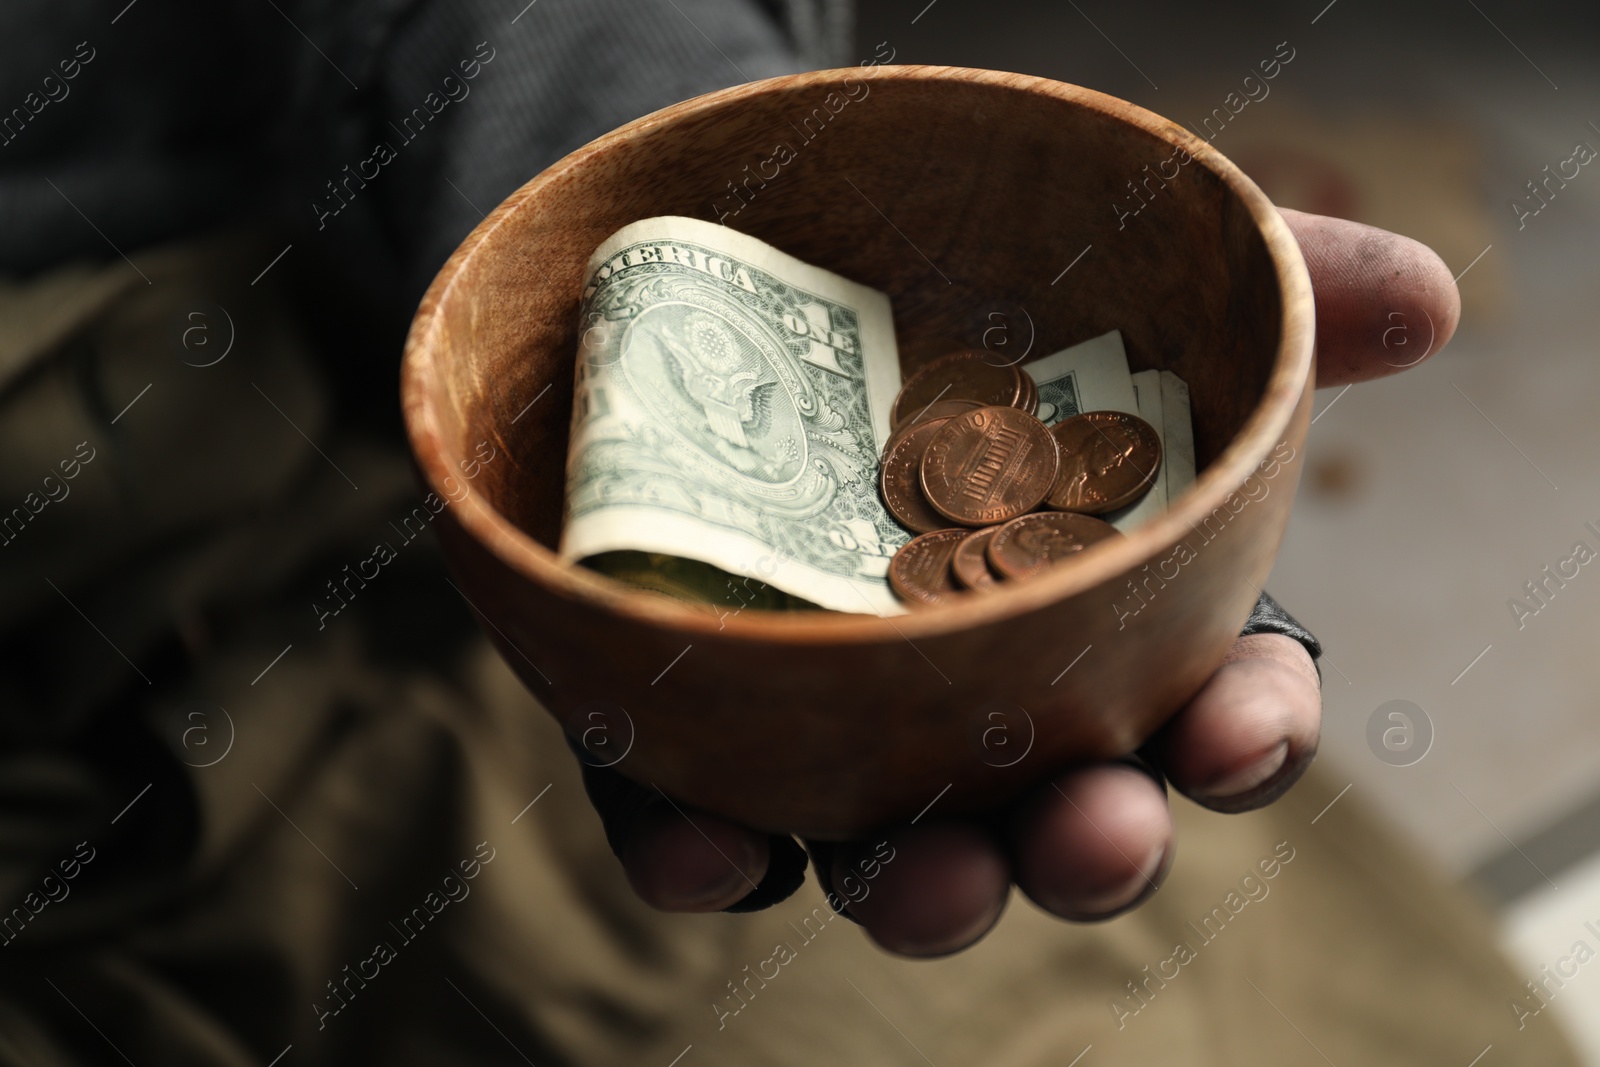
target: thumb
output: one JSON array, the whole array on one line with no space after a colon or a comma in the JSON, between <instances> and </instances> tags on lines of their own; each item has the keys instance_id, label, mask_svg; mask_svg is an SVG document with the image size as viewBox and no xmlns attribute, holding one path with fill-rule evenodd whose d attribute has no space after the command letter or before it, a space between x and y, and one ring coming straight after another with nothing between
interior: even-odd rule
<instances>
[{"instance_id":1,"label":"thumb","mask_svg":"<svg viewBox=\"0 0 1600 1067\"><path fill-rule=\"evenodd\" d=\"M1460 296L1447 266L1432 249L1412 239L1360 223L1283 208L1279 210L1300 245L1313 286L1317 324L1318 387L1340 385L1393 375L1438 353L1453 336L1460 319Z\"/></svg>"}]
</instances>

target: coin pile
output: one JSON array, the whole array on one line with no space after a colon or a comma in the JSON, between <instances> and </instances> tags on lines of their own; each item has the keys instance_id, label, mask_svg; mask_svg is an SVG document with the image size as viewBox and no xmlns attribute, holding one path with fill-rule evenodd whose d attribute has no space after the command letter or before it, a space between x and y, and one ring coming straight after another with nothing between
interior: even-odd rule
<instances>
[{"instance_id":1,"label":"coin pile","mask_svg":"<svg viewBox=\"0 0 1600 1067\"><path fill-rule=\"evenodd\" d=\"M1161 440L1149 423L1132 414L1110 410L1080 413L1048 427L1035 416L1040 394L1031 376L1019 366L998 364L991 352L975 350L952 353L925 367L906 382L891 409L892 432L881 459L880 486L884 503L897 522L918 536L900 548L889 565L889 580L898 597L913 605L934 605L961 591L991 591L1004 582L1029 579L1096 542L1120 533L1098 517L1134 504L1154 486L1162 458Z\"/></svg>"}]
</instances>

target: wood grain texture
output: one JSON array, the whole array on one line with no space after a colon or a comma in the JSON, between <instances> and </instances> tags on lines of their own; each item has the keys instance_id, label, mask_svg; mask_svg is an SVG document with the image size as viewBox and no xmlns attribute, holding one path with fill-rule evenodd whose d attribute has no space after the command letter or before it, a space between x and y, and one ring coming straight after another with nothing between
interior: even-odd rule
<instances>
[{"instance_id":1,"label":"wood grain texture","mask_svg":"<svg viewBox=\"0 0 1600 1067\"><path fill-rule=\"evenodd\" d=\"M1292 236L1261 192L1211 147L1170 121L1091 90L1022 75L952 68L886 67L787 76L700 97L641 119L571 154L511 195L464 241L427 292L407 340L403 371L404 411L418 464L433 489L460 497L459 463L487 439L509 458L489 465L438 523L451 566L508 662L575 737L602 702L626 709L633 737L618 770L694 804L760 827L837 838L914 815L940 794L937 815L991 806L1068 763L1131 751L1193 693L1221 661L1270 570L1291 506L1310 409L1314 322L1309 280ZM722 621L557 561L582 272L590 252L622 224L665 213L717 220L891 296L904 369L972 343L974 308L1024 309L1034 358L1118 327L1134 369L1170 368L1190 383L1200 479L1167 513L1127 538L1090 549L1080 563L1016 588L899 618L749 611ZM794 153L772 176L778 144Z\"/></svg>"}]
</instances>

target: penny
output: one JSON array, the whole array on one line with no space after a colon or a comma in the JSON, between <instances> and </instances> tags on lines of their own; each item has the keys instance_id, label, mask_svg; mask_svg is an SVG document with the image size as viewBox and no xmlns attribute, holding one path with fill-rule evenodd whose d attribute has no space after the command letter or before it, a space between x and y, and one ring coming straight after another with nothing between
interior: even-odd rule
<instances>
[{"instance_id":1,"label":"penny","mask_svg":"<svg viewBox=\"0 0 1600 1067\"><path fill-rule=\"evenodd\" d=\"M899 597L913 604L936 605L945 602L952 595L961 591L952 574L950 563L956 547L970 532L964 529L943 529L918 536L900 548L890 562L888 574L891 586Z\"/></svg>"},{"instance_id":2,"label":"penny","mask_svg":"<svg viewBox=\"0 0 1600 1067\"><path fill-rule=\"evenodd\" d=\"M886 442L884 450L885 454L898 443L899 439L914 428L927 422L941 421L984 405L974 401L956 400L943 400L928 406L922 414L913 417L893 430Z\"/></svg>"},{"instance_id":3,"label":"penny","mask_svg":"<svg viewBox=\"0 0 1600 1067\"><path fill-rule=\"evenodd\" d=\"M1140 417L1119 411L1098 411L1079 414L1054 425L1050 431L1060 449L1059 474L1044 503L1051 509L1101 515L1128 505L1142 497L1154 483L1162 458L1160 441L1154 429Z\"/></svg>"},{"instance_id":4,"label":"penny","mask_svg":"<svg viewBox=\"0 0 1600 1067\"><path fill-rule=\"evenodd\" d=\"M1035 577L1054 564L1073 557L1090 545L1107 538L1121 536L1120 532L1104 521L1082 514L1067 512L1042 512L1022 516L998 528L990 540L987 552L989 562L1002 578L1018 580Z\"/></svg>"},{"instance_id":5,"label":"penny","mask_svg":"<svg viewBox=\"0 0 1600 1067\"><path fill-rule=\"evenodd\" d=\"M901 428L905 428L926 421L954 416L984 405L980 401L948 398L929 404L922 410L910 416Z\"/></svg>"},{"instance_id":6,"label":"penny","mask_svg":"<svg viewBox=\"0 0 1600 1067\"><path fill-rule=\"evenodd\" d=\"M1040 397L1037 385L1031 376L1026 371L1019 367L1018 369L1024 384L1024 395L1018 403L1012 405L1032 415L1036 415Z\"/></svg>"},{"instance_id":7,"label":"penny","mask_svg":"<svg viewBox=\"0 0 1600 1067\"><path fill-rule=\"evenodd\" d=\"M943 424L928 447L922 462L921 482L925 496L934 509L952 521L971 527L1002 523L1036 508L1055 484L1058 465L1057 448L1049 430L1034 417L1013 407L986 406L960 415Z\"/></svg>"},{"instance_id":8,"label":"penny","mask_svg":"<svg viewBox=\"0 0 1600 1067\"><path fill-rule=\"evenodd\" d=\"M1016 367L998 363L998 358L983 350L965 350L939 358L912 375L904 384L891 409L891 426L896 428L918 417L929 405L946 400L969 400L984 405L1011 406L1024 397L1026 390L1024 380L1027 376Z\"/></svg>"},{"instance_id":9,"label":"penny","mask_svg":"<svg viewBox=\"0 0 1600 1067\"><path fill-rule=\"evenodd\" d=\"M883 502L893 518L903 526L916 533L926 533L947 528L950 523L929 505L922 489L920 475L923 456L934 437L949 419L943 418L916 423L898 433L891 440L880 469L880 486Z\"/></svg>"},{"instance_id":10,"label":"penny","mask_svg":"<svg viewBox=\"0 0 1600 1067\"><path fill-rule=\"evenodd\" d=\"M987 527L969 533L957 546L951 559L951 569L956 579L968 590L985 591L998 588L999 583L988 563L987 547L998 527Z\"/></svg>"}]
</instances>

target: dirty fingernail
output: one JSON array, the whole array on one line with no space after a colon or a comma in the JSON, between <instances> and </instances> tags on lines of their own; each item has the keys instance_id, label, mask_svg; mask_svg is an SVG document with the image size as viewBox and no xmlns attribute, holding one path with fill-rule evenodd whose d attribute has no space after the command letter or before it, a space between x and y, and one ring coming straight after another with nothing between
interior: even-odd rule
<instances>
[{"instance_id":1,"label":"dirty fingernail","mask_svg":"<svg viewBox=\"0 0 1600 1067\"><path fill-rule=\"evenodd\" d=\"M1210 783L1201 791L1204 796L1221 800L1241 795L1266 782L1284 766L1289 750L1288 741L1280 743L1263 757Z\"/></svg>"}]
</instances>

